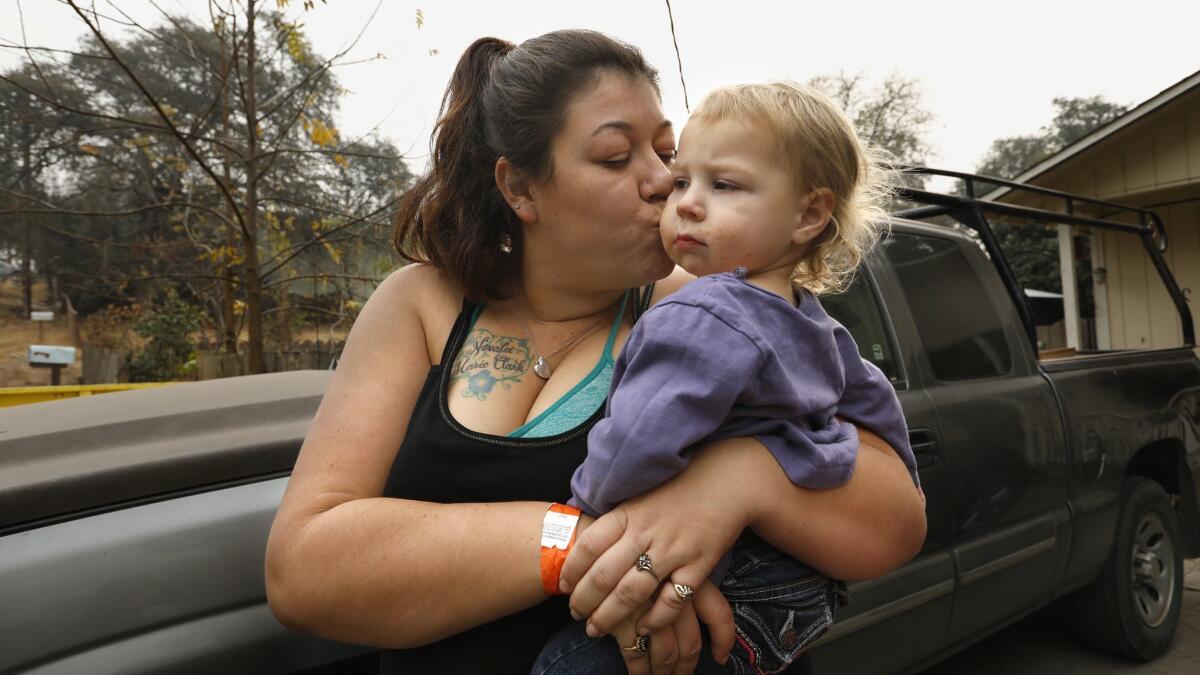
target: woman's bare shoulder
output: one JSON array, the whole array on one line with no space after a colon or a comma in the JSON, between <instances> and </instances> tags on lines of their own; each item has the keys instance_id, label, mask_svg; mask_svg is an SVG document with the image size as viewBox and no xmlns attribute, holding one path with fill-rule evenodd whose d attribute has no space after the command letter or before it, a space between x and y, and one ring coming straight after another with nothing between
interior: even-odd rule
<instances>
[{"instance_id":1,"label":"woman's bare shoulder","mask_svg":"<svg viewBox=\"0 0 1200 675\"><path fill-rule=\"evenodd\" d=\"M440 357L440 350L452 327L462 304L463 292L460 286L444 272L428 264L413 263L393 271L382 281L372 294L368 304L375 311L400 321L418 319L425 336L432 364Z\"/></svg>"},{"instance_id":2,"label":"woman's bare shoulder","mask_svg":"<svg viewBox=\"0 0 1200 675\"><path fill-rule=\"evenodd\" d=\"M682 268L677 266L669 276L655 283L654 291L652 297L652 305L677 291L684 286L697 278Z\"/></svg>"}]
</instances>

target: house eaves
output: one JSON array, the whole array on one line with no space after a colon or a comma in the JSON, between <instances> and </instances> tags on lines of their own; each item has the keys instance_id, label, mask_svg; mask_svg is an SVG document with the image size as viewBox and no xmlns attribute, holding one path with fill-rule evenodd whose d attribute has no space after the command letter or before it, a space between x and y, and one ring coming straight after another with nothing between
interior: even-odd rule
<instances>
[{"instance_id":1,"label":"house eaves","mask_svg":"<svg viewBox=\"0 0 1200 675\"><path fill-rule=\"evenodd\" d=\"M1094 145L1155 112L1196 87L1200 86L1200 71L1197 71L1122 115L1027 169L1013 180L1022 183L1027 183L1085 151ZM996 200L1011 192L1010 188L1002 186L982 196L984 200Z\"/></svg>"}]
</instances>

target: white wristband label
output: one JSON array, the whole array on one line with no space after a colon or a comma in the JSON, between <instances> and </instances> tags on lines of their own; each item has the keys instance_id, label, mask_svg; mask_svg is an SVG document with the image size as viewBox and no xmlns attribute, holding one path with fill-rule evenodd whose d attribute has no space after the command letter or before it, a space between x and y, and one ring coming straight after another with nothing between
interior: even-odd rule
<instances>
[{"instance_id":1,"label":"white wristband label","mask_svg":"<svg viewBox=\"0 0 1200 675\"><path fill-rule=\"evenodd\" d=\"M566 550L579 519L578 515L568 514L551 511L547 511L544 518L541 539L541 546Z\"/></svg>"}]
</instances>

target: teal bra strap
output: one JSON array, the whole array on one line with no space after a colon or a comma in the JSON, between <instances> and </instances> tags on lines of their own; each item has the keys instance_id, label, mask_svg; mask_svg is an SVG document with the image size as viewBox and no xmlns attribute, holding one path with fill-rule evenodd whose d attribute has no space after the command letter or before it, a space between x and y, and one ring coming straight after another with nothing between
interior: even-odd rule
<instances>
[{"instance_id":1,"label":"teal bra strap","mask_svg":"<svg viewBox=\"0 0 1200 675\"><path fill-rule=\"evenodd\" d=\"M475 309L472 314L468 328L468 332L475 327L474 326L483 308L483 303L481 302L476 305Z\"/></svg>"},{"instance_id":2,"label":"teal bra strap","mask_svg":"<svg viewBox=\"0 0 1200 675\"><path fill-rule=\"evenodd\" d=\"M576 385L537 416L507 435L511 437L521 437L547 419L565 403L571 399L596 379L607 367L611 368L614 362L612 351L625 311L630 292L626 291L623 297L620 310L611 328L601 357L592 370ZM593 410L576 422L581 422L592 414ZM604 384L603 389L607 392L609 382Z\"/></svg>"}]
</instances>

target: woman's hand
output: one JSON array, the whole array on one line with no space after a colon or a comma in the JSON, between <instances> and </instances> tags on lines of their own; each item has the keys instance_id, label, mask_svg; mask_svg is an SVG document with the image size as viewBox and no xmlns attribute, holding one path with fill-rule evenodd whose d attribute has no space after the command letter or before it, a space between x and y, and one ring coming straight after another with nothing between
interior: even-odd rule
<instances>
[{"instance_id":1,"label":"woman's hand","mask_svg":"<svg viewBox=\"0 0 1200 675\"><path fill-rule=\"evenodd\" d=\"M696 592L694 605L690 604L682 609L671 624L663 628L648 632L639 628L639 618L650 607L648 603L618 624L611 633L620 647L629 675L690 675L694 672L703 653L699 620L705 620L713 643L710 648L714 658L721 664L727 660L735 637L733 620L729 605L716 587L707 581L704 586ZM650 639L650 650L648 654L625 648L634 646L639 635L648 635Z\"/></svg>"},{"instance_id":2,"label":"woman's hand","mask_svg":"<svg viewBox=\"0 0 1200 675\"><path fill-rule=\"evenodd\" d=\"M732 490L726 470L730 452L697 451L687 470L657 488L628 501L591 524L578 538L561 571L561 590L571 593L572 614L577 618L588 617L590 635L606 635L659 591L657 602L638 624L644 633L670 626L687 602L679 597L672 584L677 583L700 589L722 554L729 550L740 533L754 516L748 491ZM640 570L634 565L643 553L649 556L653 572Z\"/></svg>"}]
</instances>

